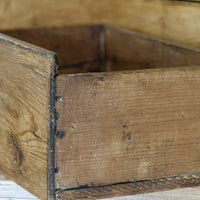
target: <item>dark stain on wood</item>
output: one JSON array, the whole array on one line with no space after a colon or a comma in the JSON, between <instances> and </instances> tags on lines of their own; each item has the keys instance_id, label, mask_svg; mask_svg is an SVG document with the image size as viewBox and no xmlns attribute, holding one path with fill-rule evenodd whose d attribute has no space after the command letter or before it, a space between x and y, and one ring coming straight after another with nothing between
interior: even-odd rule
<instances>
[{"instance_id":1,"label":"dark stain on wood","mask_svg":"<svg viewBox=\"0 0 200 200\"><path fill-rule=\"evenodd\" d=\"M186 119L186 116L184 115L181 116L183 117L181 118Z\"/></svg>"},{"instance_id":2,"label":"dark stain on wood","mask_svg":"<svg viewBox=\"0 0 200 200\"><path fill-rule=\"evenodd\" d=\"M41 137L36 134L36 131L34 131L32 132L35 137L41 139Z\"/></svg>"},{"instance_id":3,"label":"dark stain on wood","mask_svg":"<svg viewBox=\"0 0 200 200\"><path fill-rule=\"evenodd\" d=\"M8 136L8 144L11 144L14 151L13 152L13 166L16 170L17 169L18 172L22 173L22 167L23 157L23 153L20 147L19 141L17 136L15 136L17 135L11 132Z\"/></svg>"},{"instance_id":4,"label":"dark stain on wood","mask_svg":"<svg viewBox=\"0 0 200 200\"><path fill-rule=\"evenodd\" d=\"M99 77L100 82L101 81L105 81L104 77Z\"/></svg>"},{"instance_id":5,"label":"dark stain on wood","mask_svg":"<svg viewBox=\"0 0 200 200\"><path fill-rule=\"evenodd\" d=\"M132 138L132 136L130 132L123 131L123 136L129 140L133 139Z\"/></svg>"},{"instance_id":6,"label":"dark stain on wood","mask_svg":"<svg viewBox=\"0 0 200 200\"><path fill-rule=\"evenodd\" d=\"M55 170L55 173L59 173L60 171L60 169L59 168L55 168L54 172Z\"/></svg>"},{"instance_id":7,"label":"dark stain on wood","mask_svg":"<svg viewBox=\"0 0 200 200\"><path fill-rule=\"evenodd\" d=\"M123 125L123 129L122 133L123 135L123 139L126 144L126 150L127 152L134 149L135 144L134 143L133 137L133 133L130 131L128 126L127 125Z\"/></svg>"},{"instance_id":8,"label":"dark stain on wood","mask_svg":"<svg viewBox=\"0 0 200 200\"><path fill-rule=\"evenodd\" d=\"M57 128L56 123L57 117L57 113L55 107L55 101L56 97L55 93L56 89L55 80L58 73L58 68L59 64L57 55L55 55L52 62L51 67L50 73L49 90L49 111L50 115L49 120L49 130L48 149L48 193L48 200L54 200L55 198L55 137Z\"/></svg>"},{"instance_id":9,"label":"dark stain on wood","mask_svg":"<svg viewBox=\"0 0 200 200\"><path fill-rule=\"evenodd\" d=\"M62 131L57 131L56 136L58 137L56 138L62 139L66 134L66 132Z\"/></svg>"},{"instance_id":10,"label":"dark stain on wood","mask_svg":"<svg viewBox=\"0 0 200 200\"><path fill-rule=\"evenodd\" d=\"M200 1L198 0L172 0L170 1L181 2L192 3L196 3L200 4Z\"/></svg>"}]
</instances>

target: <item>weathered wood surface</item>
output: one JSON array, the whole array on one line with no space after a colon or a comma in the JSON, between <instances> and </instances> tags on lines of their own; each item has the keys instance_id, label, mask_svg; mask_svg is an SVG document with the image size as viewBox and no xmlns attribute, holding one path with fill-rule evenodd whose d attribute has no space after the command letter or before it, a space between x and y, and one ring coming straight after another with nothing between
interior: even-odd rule
<instances>
[{"instance_id":1,"label":"weathered wood surface","mask_svg":"<svg viewBox=\"0 0 200 200\"><path fill-rule=\"evenodd\" d=\"M146 36L108 25L100 24L102 25L81 25L67 26L59 28L45 28L25 30L4 31L6 34L40 46L58 53L60 68L59 73L78 73L98 71L112 71L129 70L147 68L154 68L158 66L164 67L181 66L187 66L200 65L200 51L186 48L175 45Z\"/></svg>"},{"instance_id":2,"label":"weathered wood surface","mask_svg":"<svg viewBox=\"0 0 200 200\"><path fill-rule=\"evenodd\" d=\"M103 32L105 27L101 26L89 27L78 31L73 35L74 27L68 32L61 28L52 30L47 38L52 39L59 35L60 40L66 39L67 43L57 42L52 44L36 36L37 30L33 33L29 32L25 40L30 42L35 41L47 48L58 49L62 64L73 65L78 54L78 61L84 63L85 54L91 66L97 61L101 63L95 67L102 69L102 63L108 67L108 71L126 69L134 69L139 66L144 68L177 66L184 65L189 67L177 69L155 70L131 72L76 75L61 75L57 81L58 130L67 132L64 140L57 139L56 163L58 167L56 177L57 189L80 187L91 187L135 180L157 178L185 173L198 172L199 160L198 156L199 130L198 122L200 115L198 111L198 101L199 67L191 67L191 65L199 65L199 52L170 45L166 43L158 43L153 40L110 27ZM5 36L1 34L0 41L0 84L1 88L0 105L2 118L0 119L2 140L0 142L0 170L12 179L34 194L42 199L47 199L47 178L52 183L47 173L47 160L49 132L49 85L56 62L54 53L26 44ZM73 51L66 49L72 38L76 42ZM95 42L84 52L84 46L93 38ZM21 31L15 31L16 37L22 37ZM104 57L112 64L101 62ZM45 32L41 29L40 33L44 38ZM69 54L69 57L64 57L65 53ZM65 38L64 34L71 35ZM134 47L128 44L135 43ZM181 157L178 163L174 162ZM138 55L137 50L141 47ZM84 69L79 67L78 71Z\"/></svg>"},{"instance_id":3,"label":"weathered wood surface","mask_svg":"<svg viewBox=\"0 0 200 200\"><path fill-rule=\"evenodd\" d=\"M94 66L97 63L101 61L103 56L102 53L104 45L104 41L102 40L104 35L104 25L75 25L73 26L64 26L66 27L31 29L27 30L25 29L19 30L3 31L3 33L22 40L39 46L55 52L58 54L59 61L60 67L64 66L68 69L64 72L69 73L71 68L75 73L77 68L80 72L86 72L87 67L84 68L84 65L89 64Z\"/></svg>"},{"instance_id":4,"label":"weathered wood surface","mask_svg":"<svg viewBox=\"0 0 200 200\"><path fill-rule=\"evenodd\" d=\"M86 0L82 1L78 0L52 0L42 0L44 1L36 0L19 0L15 1L9 0L0 0L0 17L1 21L0 30L21 28L44 27L60 26L72 24L108 23L125 28L166 40L191 47L200 48L200 39L199 35L200 31L200 25L199 21L200 15L200 4L198 0L189 1L185 0L153 0L149 1L140 0L134 1L136 0L103 0L99 1L93 0Z\"/></svg>"},{"instance_id":5,"label":"weathered wood surface","mask_svg":"<svg viewBox=\"0 0 200 200\"><path fill-rule=\"evenodd\" d=\"M182 67L178 68L156 69L109 73L97 73L70 75L61 75L57 77L57 95L59 98L56 107L58 113L57 130L66 132L65 137L56 139L56 166L58 169L56 175L56 189L74 188L84 186L91 187L95 186L112 184L134 180L143 180L155 178L167 177L181 174L198 172L200 163L199 155L200 149L199 144L200 140L199 136L200 126L199 122L200 116L200 104L199 100L200 96L199 86L200 82L200 67Z\"/></svg>"},{"instance_id":6,"label":"weathered wood surface","mask_svg":"<svg viewBox=\"0 0 200 200\"><path fill-rule=\"evenodd\" d=\"M48 192L47 176L48 158L48 142L50 129L49 122L49 97L50 93L49 86L54 74L55 54L51 52L14 39L1 34L0 35L0 116L0 171L5 175L41 199L46 200Z\"/></svg>"},{"instance_id":7,"label":"weathered wood surface","mask_svg":"<svg viewBox=\"0 0 200 200\"><path fill-rule=\"evenodd\" d=\"M105 45L104 44L105 66L105 71L118 71L139 69L146 68L144 69L151 68L163 67L184 66L189 66L200 65L200 51L179 46L163 41L158 40L154 38L148 37L138 33L115 27L106 25L104 29Z\"/></svg>"},{"instance_id":8,"label":"weathered wood surface","mask_svg":"<svg viewBox=\"0 0 200 200\"><path fill-rule=\"evenodd\" d=\"M199 200L200 194L200 187L194 187L196 188L191 188L179 189L167 191L161 192L152 193L139 195L129 196L117 198L113 198L105 199L103 200Z\"/></svg>"},{"instance_id":9,"label":"weathered wood surface","mask_svg":"<svg viewBox=\"0 0 200 200\"><path fill-rule=\"evenodd\" d=\"M105 200L154 200L167 200L171 199L176 200L199 200L200 192L200 187L195 187L193 188L188 188L172 190L167 191L157 192L145 194L129 196L120 197L104 199ZM9 181L0 181L0 199L3 200L20 200L24 199L29 200L40 200L35 197L13 182Z\"/></svg>"},{"instance_id":10,"label":"weathered wood surface","mask_svg":"<svg viewBox=\"0 0 200 200\"><path fill-rule=\"evenodd\" d=\"M92 200L109 198L118 200L117 196L122 196L133 195L131 199L137 198L137 194L147 193L144 197L146 197L142 199L148 199L149 195L148 192L153 194L150 196L156 197L158 193L159 192L153 193L152 192L158 191L169 190L171 190L176 188L180 188L193 187L200 186L200 176L198 175L195 175L191 176L180 177L170 178L164 178L156 180L144 181L135 182L131 183L123 184L119 184L107 186L93 188L74 190L63 191L59 193L57 193L56 198L57 196L56 200L64 200L85 199ZM164 199L162 195L161 196L160 200ZM123 198L118 198L121 199L126 199L126 197L121 197ZM190 196L188 196L188 199L190 199ZM175 199L173 198L167 198L170 199ZM155 198L155 199L159 199L160 198ZM112 198L110 197L114 197L116 198ZM138 197L140 196L139 194ZM127 200L129 199L128 197Z\"/></svg>"}]
</instances>

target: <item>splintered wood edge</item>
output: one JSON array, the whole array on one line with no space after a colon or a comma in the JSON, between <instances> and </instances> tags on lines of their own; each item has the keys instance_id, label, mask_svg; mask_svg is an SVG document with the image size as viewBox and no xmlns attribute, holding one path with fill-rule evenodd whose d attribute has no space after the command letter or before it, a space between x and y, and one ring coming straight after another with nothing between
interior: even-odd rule
<instances>
[{"instance_id":1,"label":"splintered wood edge","mask_svg":"<svg viewBox=\"0 0 200 200\"><path fill-rule=\"evenodd\" d=\"M140 181L136 181L125 183L120 183L111 185L95 187L91 188L76 188L62 191L57 191L56 194L56 200L62 200L69 199L67 200L82 199L86 199L90 200L115 197L126 196L140 194L155 192L163 191L168 190L184 188L189 187L193 187L200 186L200 173L196 173L194 174L189 174L172 177L156 179Z\"/></svg>"},{"instance_id":2,"label":"splintered wood edge","mask_svg":"<svg viewBox=\"0 0 200 200\"><path fill-rule=\"evenodd\" d=\"M51 63L50 65L48 77L46 77L46 74L44 74L32 68L31 69L37 73L49 79L49 118L48 149L48 163L47 170L48 168L47 176L47 180L48 186L47 190L48 194L48 200L54 200L55 198L55 179L54 172L55 148L55 144L56 123L56 119L55 98L55 82L56 76L58 73L58 65L59 67L58 61L58 57L56 53L40 47L14 38L2 33L0 33L0 40L7 42L13 45L14 46L18 46L19 48L26 49L28 50L49 58Z\"/></svg>"}]
</instances>

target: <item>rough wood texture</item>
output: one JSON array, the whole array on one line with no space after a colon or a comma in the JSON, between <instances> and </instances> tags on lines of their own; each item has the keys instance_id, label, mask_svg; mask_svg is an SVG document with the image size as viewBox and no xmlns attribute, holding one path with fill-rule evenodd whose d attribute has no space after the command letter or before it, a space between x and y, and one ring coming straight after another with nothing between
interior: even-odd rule
<instances>
[{"instance_id":1,"label":"rough wood texture","mask_svg":"<svg viewBox=\"0 0 200 200\"><path fill-rule=\"evenodd\" d=\"M200 5L199 1L175 0L153 0L149 1L139 0L114 0L103 0L99 1L93 0L67 0L42 0L44 1L36 0L19 0L15 1L9 0L0 0L0 17L1 21L0 30L21 28L44 27L60 26L72 24L108 23L125 28L166 40L191 47L200 48L200 39L199 35L200 31L200 25L199 21L200 17Z\"/></svg>"},{"instance_id":2,"label":"rough wood texture","mask_svg":"<svg viewBox=\"0 0 200 200\"><path fill-rule=\"evenodd\" d=\"M149 37L133 32L128 31L124 29L120 29L116 27L106 25L104 29L105 41L104 49L105 59L105 71L117 71L138 69L147 68L167 67L178 66L187 66L200 65L200 51L186 48L165 42L166 41L160 41L154 38Z\"/></svg>"},{"instance_id":3,"label":"rough wood texture","mask_svg":"<svg viewBox=\"0 0 200 200\"><path fill-rule=\"evenodd\" d=\"M55 29L37 29L32 32L19 30L9 34L25 40L59 52L62 65L72 68L60 72L67 73L74 68L85 71L95 70L100 71L104 69L108 71L129 69L166 67L162 69L152 69L148 70L70 75L58 75L57 80L57 92L55 97L55 75L57 60L57 56L53 53L10 38L4 35L0 35L0 88L0 107L1 111L0 128L1 139L0 144L0 171L40 198L47 199L47 192L49 200L54 200L54 150L55 118L54 99L58 100L56 106L58 114L56 148L56 189L60 191L67 189L74 190L89 187L103 186L128 182L135 180L142 180L173 176L181 174L198 172L200 161L198 156L200 151L199 144L200 93L198 86L200 82L200 56L199 51L175 46L136 34L109 26L97 25L99 26L73 26ZM56 37L59 41L53 41ZM52 44L47 40L53 40ZM93 44L89 41L94 39ZM175 66L177 68L166 68ZM65 134L62 139L63 130ZM46 40L42 39L46 35ZM122 195L126 193L118 192Z\"/></svg>"},{"instance_id":4,"label":"rough wood texture","mask_svg":"<svg viewBox=\"0 0 200 200\"><path fill-rule=\"evenodd\" d=\"M171 199L176 200L199 200L200 192L200 187L188 187L190 188L178 189L170 190L166 191L156 192L146 194L142 194L129 196L110 198L106 199L104 198L101 200L145 200L167 200ZM20 200L24 199L29 200L39 200L39 199L33 196L26 191L18 185L9 180L5 181L0 181L0 199L3 200Z\"/></svg>"},{"instance_id":5,"label":"rough wood texture","mask_svg":"<svg viewBox=\"0 0 200 200\"><path fill-rule=\"evenodd\" d=\"M166 191L156 192L152 193L144 194L129 196L113 198L105 199L101 199L104 200L199 200L200 194L200 186L196 187L191 187L187 188L170 190Z\"/></svg>"},{"instance_id":6,"label":"rough wood texture","mask_svg":"<svg viewBox=\"0 0 200 200\"><path fill-rule=\"evenodd\" d=\"M75 73L101 71L112 71L129 70L147 68L155 68L158 66L164 67L181 66L187 66L200 65L200 53L199 51L178 46L133 32L107 25L81 25L67 26L60 28L45 28L25 30L3 31L9 35L48 49L57 52L58 54L60 69L59 73Z\"/></svg>"},{"instance_id":7,"label":"rough wood texture","mask_svg":"<svg viewBox=\"0 0 200 200\"><path fill-rule=\"evenodd\" d=\"M89 200L102 199L114 197L132 195L152 192L159 191L167 190L171 190L176 188L180 188L191 187L200 186L200 176L198 175L192 175L194 176L190 176L171 178L163 178L158 180L142 181L131 183L112 185L104 187L96 187L87 189L71 190L58 192L56 196L56 200L69 200L80 199L82 200L87 199ZM148 193L143 200L148 200ZM158 200L164 200L163 196ZM119 198L113 198L113 200L117 200ZM173 198L166 198L169 199L175 199L173 195ZM131 199L135 199L133 195ZM125 197L121 198L123 199L123 200L127 198ZM189 196L188 200L192 199ZM155 197L157 193L156 192L154 196ZM158 198L153 198L153 199L157 199ZM128 197L127 200L129 200L129 199Z\"/></svg>"},{"instance_id":8,"label":"rough wood texture","mask_svg":"<svg viewBox=\"0 0 200 200\"><path fill-rule=\"evenodd\" d=\"M46 200L48 195L47 182L48 170L47 166L48 156L48 144L50 129L50 124L49 97L51 92L49 88L55 71L55 54L49 51L42 49L36 47L8 37L0 33L0 116L0 171L8 177L41 199Z\"/></svg>"},{"instance_id":9,"label":"rough wood texture","mask_svg":"<svg viewBox=\"0 0 200 200\"><path fill-rule=\"evenodd\" d=\"M84 68L84 64L88 63L93 65L98 62L99 62L103 59L102 50L104 44L101 40L104 33L104 25L81 25L77 26L69 26L58 28L46 28L23 30L2 31L6 34L16 38L39 46L55 52L58 54L59 61L60 67L64 66L68 69L64 72L68 73L70 68L78 68L78 66L82 67L80 72L85 72Z\"/></svg>"},{"instance_id":10,"label":"rough wood texture","mask_svg":"<svg viewBox=\"0 0 200 200\"><path fill-rule=\"evenodd\" d=\"M57 96L60 97L56 107L59 117L57 121L57 130L66 132L65 137L56 139L56 167L59 169L56 174L56 189L73 188L85 186L89 187L112 184L134 180L142 180L172 176L181 174L198 172L200 162L199 157L200 149L199 144L200 140L199 136L200 126L199 122L200 116L200 104L199 100L200 96L199 86L200 82L200 67L182 67L178 68L158 69L109 73L98 73L71 75L60 75L57 79Z\"/></svg>"}]
</instances>

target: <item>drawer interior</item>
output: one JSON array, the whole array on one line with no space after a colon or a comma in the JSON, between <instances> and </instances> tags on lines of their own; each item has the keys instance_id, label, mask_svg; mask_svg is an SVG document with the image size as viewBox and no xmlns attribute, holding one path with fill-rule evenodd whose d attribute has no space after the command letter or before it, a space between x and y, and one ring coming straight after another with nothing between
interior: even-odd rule
<instances>
[{"instance_id":1,"label":"drawer interior","mask_svg":"<svg viewBox=\"0 0 200 200\"><path fill-rule=\"evenodd\" d=\"M75 25L62 27L21 30L4 31L5 34L50 50L56 52L58 55L60 67L59 74L70 74L92 72L102 72L141 69L169 67L186 66L192 66L200 64L200 56L199 51L178 46L142 35L138 33L132 32L111 26L101 24L103 25Z\"/></svg>"}]
</instances>

